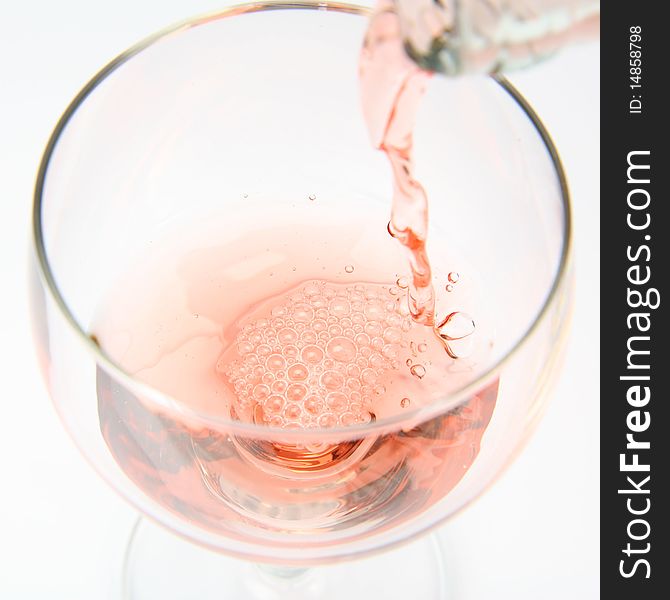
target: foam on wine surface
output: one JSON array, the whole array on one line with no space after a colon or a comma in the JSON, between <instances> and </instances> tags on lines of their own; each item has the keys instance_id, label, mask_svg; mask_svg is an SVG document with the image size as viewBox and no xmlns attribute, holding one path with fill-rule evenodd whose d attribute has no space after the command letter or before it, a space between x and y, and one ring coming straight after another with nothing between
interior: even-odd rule
<instances>
[{"instance_id":1,"label":"foam on wine surface","mask_svg":"<svg viewBox=\"0 0 670 600\"><path fill-rule=\"evenodd\" d=\"M261 302L259 308L244 317L244 323L233 342L222 354L217 363L217 370L224 375L234 394L234 411L238 418L282 428L344 427L368 422L375 417L379 404L423 394L419 381L426 375L426 366L413 364L406 356L418 347L423 359L436 361L435 368L440 368L441 345L432 340L425 330L411 320L404 290L393 284L358 283L349 285L312 279L286 293Z\"/></svg>"}]
</instances>

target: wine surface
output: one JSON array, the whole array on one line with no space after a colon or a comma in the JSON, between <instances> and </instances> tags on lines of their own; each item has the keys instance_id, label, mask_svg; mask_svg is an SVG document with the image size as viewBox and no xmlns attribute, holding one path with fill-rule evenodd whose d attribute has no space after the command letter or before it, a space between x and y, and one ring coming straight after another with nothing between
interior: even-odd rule
<instances>
[{"instance_id":1,"label":"wine surface","mask_svg":"<svg viewBox=\"0 0 670 600\"><path fill-rule=\"evenodd\" d=\"M339 222L322 219L277 221L273 229L239 226L229 241L213 244L159 243L153 257L119 282L98 315L93 331L104 350L134 376L195 413L209 417L208 425L166 405L158 406L125 389L102 370L98 371L98 403L102 433L118 464L139 487L170 510L203 527L242 539L267 538L267 530L279 535L310 534L315 543L336 543L404 522L446 496L472 465L496 402L497 381L430 421L401 423L390 433L359 432L360 427L411 413L413 409L439 400L470 381L474 324L465 308L454 305L437 319L435 278L440 277L445 295L468 284L455 270L440 274L432 267L427 253L428 204L427 193L413 175L412 134L416 113L429 77L405 56L398 20L389 3L381 2L371 22L361 55L360 68L363 109L373 143L387 155L394 183L389 227L354 210ZM318 194L297 200L302 213L318 200ZM235 428L235 421L261 427L254 433ZM306 543L300 535L282 543ZM285 431L291 439L262 431ZM267 217L269 208L260 205L255 210ZM221 224L221 232L230 232L233 226ZM322 440L312 434L316 429L324 432ZM206 239L194 230L191 239Z\"/></svg>"}]
</instances>

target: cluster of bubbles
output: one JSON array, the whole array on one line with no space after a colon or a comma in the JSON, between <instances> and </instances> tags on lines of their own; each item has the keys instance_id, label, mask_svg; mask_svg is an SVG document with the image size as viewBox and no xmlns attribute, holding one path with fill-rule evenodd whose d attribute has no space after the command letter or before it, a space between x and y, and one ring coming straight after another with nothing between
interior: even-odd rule
<instances>
[{"instance_id":1,"label":"cluster of bubbles","mask_svg":"<svg viewBox=\"0 0 670 600\"><path fill-rule=\"evenodd\" d=\"M373 400L386 392L383 382L386 373L400 368L399 355L406 346L405 334L413 326L407 303L402 301L399 287L370 284L341 285L311 280L281 299L262 317L245 325L236 337L233 356L223 355L218 367L228 380L236 394L236 412L256 422L284 428L303 428L344 426L371 421Z\"/></svg>"}]
</instances>

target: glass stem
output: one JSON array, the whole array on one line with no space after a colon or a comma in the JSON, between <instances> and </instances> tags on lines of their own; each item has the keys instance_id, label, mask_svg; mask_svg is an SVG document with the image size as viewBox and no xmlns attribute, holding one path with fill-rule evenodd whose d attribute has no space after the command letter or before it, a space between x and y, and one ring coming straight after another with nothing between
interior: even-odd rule
<instances>
[{"instance_id":1,"label":"glass stem","mask_svg":"<svg viewBox=\"0 0 670 600\"><path fill-rule=\"evenodd\" d=\"M295 582L303 579L308 570L307 568L293 567L274 565L262 563L257 563L256 566L264 577L269 580L285 584Z\"/></svg>"},{"instance_id":2,"label":"glass stem","mask_svg":"<svg viewBox=\"0 0 670 600\"><path fill-rule=\"evenodd\" d=\"M256 563L256 572L260 574L257 584L251 583L251 588L255 595L252 597L275 600L320 600L325 596L322 578L318 577L312 569Z\"/></svg>"}]
</instances>

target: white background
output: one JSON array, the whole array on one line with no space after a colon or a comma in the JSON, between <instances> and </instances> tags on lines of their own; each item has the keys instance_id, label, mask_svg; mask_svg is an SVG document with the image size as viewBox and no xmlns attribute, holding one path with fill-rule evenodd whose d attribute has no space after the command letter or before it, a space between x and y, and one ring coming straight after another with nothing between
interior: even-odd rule
<instances>
[{"instance_id":1,"label":"white background","mask_svg":"<svg viewBox=\"0 0 670 600\"><path fill-rule=\"evenodd\" d=\"M69 0L26 2L0 0L0 275L0 383L3 392L0 419L0 599L106 600L134 513L96 477L63 432L38 373L30 335L25 274L29 240L29 217L34 176L43 146L58 116L82 84L110 58L150 32L187 16L227 5L230 0L115 0L111 2ZM546 416L525 451L488 494L439 531L448 549L448 568L458 600L511 599L519 600L590 599L599 597L598 575L599 315L599 46L591 44L566 51L547 63L512 78L533 103L554 137L565 164L574 200L577 299L571 343L563 376Z\"/></svg>"}]
</instances>

